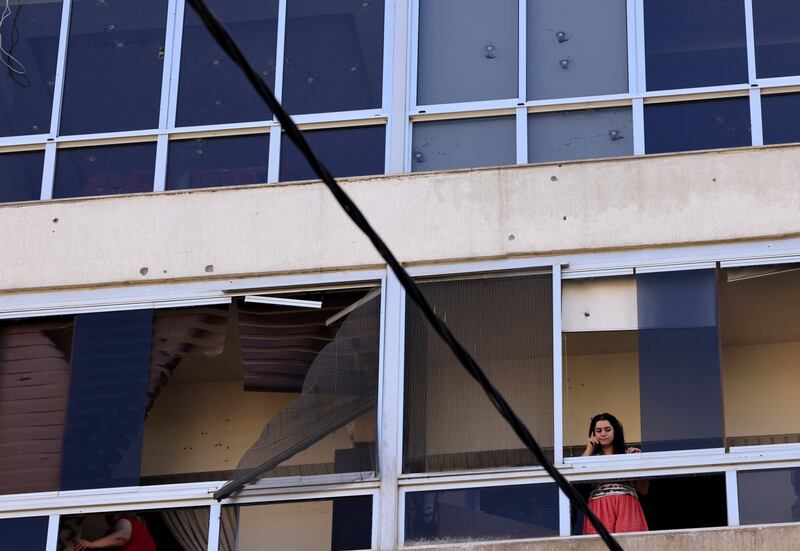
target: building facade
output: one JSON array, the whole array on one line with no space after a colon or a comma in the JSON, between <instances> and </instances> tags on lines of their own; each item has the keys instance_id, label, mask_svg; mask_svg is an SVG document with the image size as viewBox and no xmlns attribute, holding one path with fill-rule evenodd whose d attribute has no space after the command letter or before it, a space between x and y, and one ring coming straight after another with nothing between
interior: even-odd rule
<instances>
[{"instance_id":1,"label":"building facade","mask_svg":"<svg viewBox=\"0 0 800 551\"><path fill-rule=\"evenodd\" d=\"M431 331L383 262L311 172L270 113L183 0L32 0L11 2L0 24L0 110L0 243L5 261L0 267L0 532L19 549L70 550L73 537L98 538L108 527L105 513L140 514L162 550L376 549L548 538L553 547L580 533L582 520ZM481 364L567 478L585 492L597 481L647 478L652 491L640 498L652 531L731 527L800 522L800 320L800 181L800 8L784 0L492 0L209 1L320 155L425 292L436 310ZM604 410L616 414L641 455L581 457L591 416ZM246 484L221 497L232 481Z\"/></svg>"}]
</instances>

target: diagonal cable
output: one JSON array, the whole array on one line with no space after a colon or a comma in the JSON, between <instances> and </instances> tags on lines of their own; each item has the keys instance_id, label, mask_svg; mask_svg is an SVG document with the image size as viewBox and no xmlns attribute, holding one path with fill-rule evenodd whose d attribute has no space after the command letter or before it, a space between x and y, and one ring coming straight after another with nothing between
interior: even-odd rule
<instances>
[{"instance_id":1,"label":"diagonal cable","mask_svg":"<svg viewBox=\"0 0 800 551\"><path fill-rule=\"evenodd\" d=\"M243 71L260 96L275 114L286 134L301 152L317 175L326 185L342 208L356 225L363 232L390 267L409 297L416 303L423 315L456 356L462 365L483 389L491 402L521 440L569 499L590 521L611 551L622 551L622 548L588 506L580 494L549 461L530 432L502 395L493 385L478 364L434 312L416 284L354 203L335 180L327 168L316 156L300 131L259 74L249 63L241 50L219 20L206 5L204 0L187 0L195 10L206 27L225 52Z\"/></svg>"}]
</instances>

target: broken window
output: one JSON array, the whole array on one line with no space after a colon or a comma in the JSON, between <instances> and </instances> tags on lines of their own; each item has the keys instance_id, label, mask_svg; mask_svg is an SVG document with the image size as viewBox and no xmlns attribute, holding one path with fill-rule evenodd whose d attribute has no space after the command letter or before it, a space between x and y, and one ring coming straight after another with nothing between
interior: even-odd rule
<instances>
[{"instance_id":1,"label":"broken window","mask_svg":"<svg viewBox=\"0 0 800 551\"><path fill-rule=\"evenodd\" d=\"M800 142L800 128L794 115L800 111L800 94L794 94L766 94L761 96L761 100L763 135L764 144L772 144Z\"/></svg>"},{"instance_id":2,"label":"broken window","mask_svg":"<svg viewBox=\"0 0 800 551\"><path fill-rule=\"evenodd\" d=\"M535 100L624 93L628 92L627 40L626 2L622 0L598 2L591 0L571 0L555 2L548 0L527 0L527 96L529 100Z\"/></svg>"},{"instance_id":3,"label":"broken window","mask_svg":"<svg viewBox=\"0 0 800 551\"><path fill-rule=\"evenodd\" d=\"M419 283L421 289L437 313L448 325L454 334L473 356L531 431L547 454L552 458L553 432L552 278L549 271L508 274L489 274ZM404 472L424 472L534 465L535 460L495 409L478 385L465 371L452 353L424 319L416 306L409 300L406 307L405 331Z\"/></svg>"},{"instance_id":4,"label":"broken window","mask_svg":"<svg viewBox=\"0 0 800 551\"><path fill-rule=\"evenodd\" d=\"M800 5L795 2L786 2L782 0L753 0L753 19L755 39L755 49L757 77L762 78L793 76L800 75Z\"/></svg>"},{"instance_id":5,"label":"broken window","mask_svg":"<svg viewBox=\"0 0 800 551\"><path fill-rule=\"evenodd\" d=\"M0 519L0 540L5 548L35 551L45 551L47 547L48 525L49 520L47 516L39 517Z\"/></svg>"},{"instance_id":6,"label":"broken window","mask_svg":"<svg viewBox=\"0 0 800 551\"><path fill-rule=\"evenodd\" d=\"M741 524L745 525L792 522L800 522L800 468L785 468L781 469L740 471L737 473L738 483L739 513Z\"/></svg>"},{"instance_id":7,"label":"broken window","mask_svg":"<svg viewBox=\"0 0 800 551\"><path fill-rule=\"evenodd\" d=\"M364 550L372 548L372 513L373 499L371 495L318 500L235 506L231 505L222 507L219 547L219 551L280 551L288 549L300 551L315 551L323 549L334 551Z\"/></svg>"},{"instance_id":8,"label":"broken window","mask_svg":"<svg viewBox=\"0 0 800 551\"><path fill-rule=\"evenodd\" d=\"M720 323L722 330L722 360L725 396L725 426L728 446L737 446L800 442L800 403L797 399L800 389L800 323L796 317L800 307L800 264L786 264L769 266L757 266L723 269L720 279Z\"/></svg>"},{"instance_id":9,"label":"broken window","mask_svg":"<svg viewBox=\"0 0 800 551\"><path fill-rule=\"evenodd\" d=\"M514 117L490 117L482 118L438 121L413 123L413 133L412 172L508 165L516 163L516 134Z\"/></svg>"},{"instance_id":10,"label":"broken window","mask_svg":"<svg viewBox=\"0 0 800 551\"><path fill-rule=\"evenodd\" d=\"M531 114L528 117L528 159L529 163L547 162L633 155L633 133L632 112L629 107L592 110L563 111Z\"/></svg>"},{"instance_id":11,"label":"broken window","mask_svg":"<svg viewBox=\"0 0 800 551\"><path fill-rule=\"evenodd\" d=\"M8 202L38 200L41 196L41 192L44 158L44 151L24 151L26 152L5 153L0 155L0 202Z\"/></svg>"},{"instance_id":12,"label":"broken window","mask_svg":"<svg viewBox=\"0 0 800 551\"><path fill-rule=\"evenodd\" d=\"M426 545L487 540L504 540L559 536L559 517L558 490L554 482L537 484L408 492L405 496L405 545Z\"/></svg>"},{"instance_id":13,"label":"broken window","mask_svg":"<svg viewBox=\"0 0 800 551\"><path fill-rule=\"evenodd\" d=\"M749 99L745 96L731 98L675 103L662 103L645 105L644 113L645 135L645 149L647 153L660 153L748 146L752 143L750 126Z\"/></svg>"},{"instance_id":14,"label":"broken window","mask_svg":"<svg viewBox=\"0 0 800 551\"><path fill-rule=\"evenodd\" d=\"M512 98L518 97L518 2L514 0L421 0L419 4L417 99L417 105L426 105Z\"/></svg>"},{"instance_id":15,"label":"broken window","mask_svg":"<svg viewBox=\"0 0 800 551\"><path fill-rule=\"evenodd\" d=\"M268 134L249 135L181 140L172 140L169 145L166 190L207 188L262 183L267 181L268 154L270 138Z\"/></svg>"}]
</instances>

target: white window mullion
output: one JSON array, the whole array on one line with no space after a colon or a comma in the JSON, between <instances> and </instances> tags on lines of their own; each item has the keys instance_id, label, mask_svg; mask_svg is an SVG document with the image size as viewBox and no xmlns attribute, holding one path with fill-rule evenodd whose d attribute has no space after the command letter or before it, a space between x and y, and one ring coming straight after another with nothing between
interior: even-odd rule
<instances>
[{"instance_id":1,"label":"white window mullion","mask_svg":"<svg viewBox=\"0 0 800 551\"><path fill-rule=\"evenodd\" d=\"M554 264L552 272L552 310L553 368L553 451L554 463L558 465L563 464L563 374L562 351L562 338L561 334L562 326L561 291L561 264Z\"/></svg>"},{"instance_id":2,"label":"white window mullion","mask_svg":"<svg viewBox=\"0 0 800 551\"><path fill-rule=\"evenodd\" d=\"M166 134L160 134L158 137L157 144L154 180L154 191L159 192L164 191L166 186L166 177L168 157L169 141L169 136Z\"/></svg>"},{"instance_id":3,"label":"white window mullion","mask_svg":"<svg viewBox=\"0 0 800 551\"><path fill-rule=\"evenodd\" d=\"M170 122L170 92L173 74L178 75L177 71L173 73L172 60L175 52L174 48L176 31L176 22L177 8L178 4L182 3L182 0L169 0L166 24L166 31L164 43L164 52L160 104L159 120L158 127L161 130L167 129Z\"/></svg>"},{"instance_id":4,"label":"white window mullion","mask_svg":"<svg viewBox=\"0 0 800 551\"><path fill-rule=\"evenodd\" d=\"M410 27L410 39L408 47L408 103L410 108L410 112L416 112L418 108L417 101L418 60L419 22L419 0L410 0L411 5L409 10L411 10L409 23Z\"/></svg>"},{"instance_id":5,"label":"white window mullion","mask_svg":"<svg viewBox=\"0 0 800 551\"><path fill-rule=\"evenodd\" d=\"M273 92L278 101L282 103L283 95L283 88L285 57L285 40L286 30L287 4L288 0L279 0L278 11L278 24L277 35L276 58L276 64L274 88Z\"/></svg>"},{"instance_id":6,"label":"white window mullion","mask_svg":"<svg viewBox=\"0 0 800 551\"><path fill-rule=\"evenodd\" d=\"M172 42L166 45L170 48L169 59L170 83L168 89L168 104L166 118L165 127L170 130L175 128L179 87L180 65L182 46L182 38L186 5L184 0L176 0L176 6Z\"/></svg>"},{"instance_id":7,"label":"white window mullion","mask_svg":"<svg viewBox=\"0 0 800 551\"><path fill-rule=\"evenodd\" d=\"M633 133L634 137L634 155L645 155L645 135L644 112L644 104L642 98L633 98L632 103Z\"/></svg>"},{"instance_id":8,"label":"white window mullion","mask_svg":"<svg viewBox=\"0 0 800 551\"><path fill-rule=\"evenodd\" d=\"M524 105L527 100L527 0L518 0L518 14L519 19L518 24L518 105Z\"/></svg>"},{"instance_id":9,"label":"white window mullion","mask_svg":"<svg viewBox=\"0 0 800 551\"><path fill-rule=\"evenodd\" d=\"M267 181L269 183L277 183L279 180L279 174L282 132L280 126L276 125L270 129L269 140Z\"/></svg>"},{"instance_id":10,"label":"white window mullion","mask_svg":"<svg viewBox=\"0 0 800 551\"><path fill-rule=\"evenodd\" d=\"M40 193L40 200L47 200L52 199L55 174L55 167L57 151L57 144L54 142L48 142L45 146L42 182Z\"/></svg>"},{"instance_id":11,"label":"white window mullion","mask_svg":"<svg viewBox=\"0 0 800 551\"><path fill-rule=\"evenodd\" d=\"M45 551L57 551L60 519L60 515L56 514L51 514L48 518L48 528Z\"/></svg>"},{"instance_id":12,"label":"white window mullion","mask_svg":"<svg viewBox=\"0 0 800 551\"><path fill-rule=\"evenodd\" d=\"M629 94L635 94L639 91L638 76L638 45L636 0L626 0L627 49Z\"/></svg>"},{"instance_id":13,"label":"white window mullion","mask_svg":"<svg viewBox=\"0 0 800 551\"><path fill-rule=\"evenodd\" d=\"M559 525L559 536L571 536L571 506L569 498L559 489L558 493Z\"/></svg>"},{"instance_id":14,"label":"white window mullion","mask_svg":"<svg viewBox=\"0 0 800 551\"><path fill-rule=\"evenodd\" d=\"M635 4L635 25L636 63L636 83L637 87L635 93L641 94L646 91L646 62L645 39L644 34L645 30L644 17L644 0L633 0Z\"/></svg>"},{"instance_id":15,"label":"white window mullion","mask_svg":"<svg viewBox=\"0 0 800 551\"><path fill-rule=\"evenodd\" d=\"M411 0L395 0L389 3L390 9L387 13L392 27L391 42L385 45L384 63L390 66L384 68L384 87L390 89L384 91L384 109L388 115L386 135L386 162L385 169L387 173L401 173L406 171L406 141L408 129L407 116L409 104L408 88L409 62L409 27L411 8Z\"/></svg>"},{"instance_id":16,"label":"white window mullion","mask_svg":"<svg viewBox=\"0 0 800 551\"><path fill-rule=\"evenodd\" d=\"M527 108L523 107L516 108L516 164L528 164L528 131L527 127L528 119L528 115Z\"/></svg>"},{"instance_id":17,"label":"white window mullion","mask_svg":"<svg viewBox=\"0 0 800 551\"><path fill-rule=\"evenodd\" d=\"M52 140L59 135L59 131L61 116L61 111L63 102L64 82L67 58L72 0L63 0L58 52L57 56L56 71L54 82L53 101L49 136Z\"/></svg>"},{"instance_id":18,"label":"white window mullion","mask_svg":"<svg viewBox=\"0 0 800 551\"><path fill-rule=\"evenodd\" d=\"M744 7L746 38L746 46L748 65L748 81L753 86L757 81L755 43L754 31L753 8L753 4L752 0L744 0Z\"/></svg>"},{"instance_id":19,"label":"white window mullion","mask_svg":"<svg viewBox=\"0 0 800 551\"><path fill-rule=\"evenodd\" d=\"M749 90L750 121L751 119L751 137L753 146L760 146L764 145L762 120L761 97L761 91L757 88Z\"/></svg>"},{"instance_id":20,"label":"white window mullion","mask_svg":"<svg viewBox=\"0 0 800 551\"><path fill-rule=\"evenodd\" d=\"M210 505L208 534L207 551L218 551L220 535L221 513L221 506L220 502L215 502Z\"/></svg>"},{"instance_id":21,"label":"white window mullion","mask_svg":"<svg viewBox=\"0 0 800 551\"><path fill-rule=\"evenodd\" d=\"M738 475L736 470L729 470L725 472L726 494L728 526L740 526L738 492Z\"/></svg>"}]
</instances>

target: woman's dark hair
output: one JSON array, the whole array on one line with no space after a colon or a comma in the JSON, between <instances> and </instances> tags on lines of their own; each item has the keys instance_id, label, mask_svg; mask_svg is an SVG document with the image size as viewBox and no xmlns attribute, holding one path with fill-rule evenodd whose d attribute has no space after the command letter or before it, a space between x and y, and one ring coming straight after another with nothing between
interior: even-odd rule
<instances>
[{"instance_id":1,"label":"woman's dark hair","mask_svg":"<svg viewBox=\"0 0 800 551\"><path fill-rule=\"evenodd\" d=\"M622 425L616 417L609 413L604 412L594 416L591 420L589 430L589 437L593 436L597 422L603 420L608 421L612 428L614 433L614 438L612 442L613 454L622 454L626 453L626 447L624 435L624 431ZM597 454L602 453L600 449L596 448L593 454Z\"/></svg>"}]
</instances>

